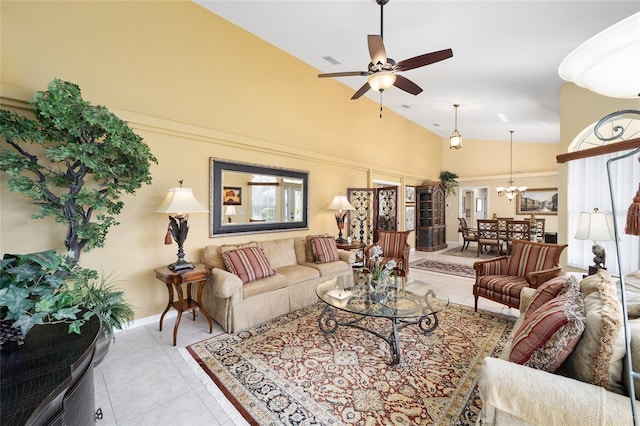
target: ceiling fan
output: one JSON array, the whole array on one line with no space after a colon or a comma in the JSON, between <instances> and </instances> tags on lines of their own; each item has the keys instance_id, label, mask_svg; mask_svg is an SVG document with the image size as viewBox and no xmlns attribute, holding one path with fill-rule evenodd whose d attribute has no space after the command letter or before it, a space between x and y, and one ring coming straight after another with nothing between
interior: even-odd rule
<instances>
[{"instance_id":1,"label":"ceiling fan","mask_svg":"<svg viewBox=\"0 0 640 426\"><path fill-rule=\"evenodd\" d=\"M392 59L387 57L383 41L383 8L390 0L375 0L380 6L381 24L380 35L367 35L368 47L371 59L367 71L360 71L342 72L319 74L318 78L333 77L362 76L368 77L368 81L351 97L352 101L359 98L371 89L381 92L393 86L416 96L423 91L418 85L398 73L435 63L452 57L453 53L451 49L432 52L404 60L397 63Z\"/></svg>"}]
</instances>

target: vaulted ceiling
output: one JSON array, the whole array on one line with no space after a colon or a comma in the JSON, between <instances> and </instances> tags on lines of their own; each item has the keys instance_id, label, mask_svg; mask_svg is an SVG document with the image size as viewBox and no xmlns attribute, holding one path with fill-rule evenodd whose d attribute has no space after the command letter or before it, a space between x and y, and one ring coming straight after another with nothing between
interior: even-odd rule
<instances>
[{"instance_id":1,"label":"vaulted ceiling","mask_svg":"<svg viewBox=\"0 0 640 426\"><path fill-rule=\"evenodd\" d=\"M460 104L458 112L458 129L464 138L487 140L509 140L509 130L514 130L514 141L559 143L560 86L565 82L556 74L559 64L576 47L602 30L640 10L640 1L570 1L566 0L546 1L454 1L391 0L384 8L384 42L388 56L397 62L425 53L452 48L454 57L437 63L402 73L424 90L415 96L393 87L382 94L383 106L444 137L451 135L454 128L454 104ZM367 45L367 34L380 34L380 7L375 0L291 1L197 0L202 6L316 68L317 72L366 71L370 60ZM355 76L338 79L355 91L365 83L367 77ZM364 102L365 97L355 100L335 98L336 105L348 102ZM365 96L379 103L380 94L371 90ZM372 107L372 116L377 118L379 109ZM338 64L331 63L325 57L333 58Z\"/></svg>"}]
</instances>

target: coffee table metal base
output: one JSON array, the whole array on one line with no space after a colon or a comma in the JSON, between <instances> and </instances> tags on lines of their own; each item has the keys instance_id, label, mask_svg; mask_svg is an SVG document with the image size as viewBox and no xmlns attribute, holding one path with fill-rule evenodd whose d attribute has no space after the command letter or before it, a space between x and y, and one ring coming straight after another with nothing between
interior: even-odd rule
<instances>
[{"instance_id":1,"label":"coffee table metal base","mask_svg":"<svg viewBox=\"0 0 640 426\"><path fill-rule=\"evenodd\" d=\"M362 315L352 314L357 316L352 320L340 322L335 315L335 308L327 304L318 318L318 324L321 331L326 335L332 334L337 330L338 326L350 327L359 329L369 333L387 342L389 346L392 360L391 365L396 366L400 363L401 353L398 336L398 332L402 329L408 326L417 324L423 334L428 335L436 329L439 323L437 313L430 313L420 317L414 321L410 321L393 317L379 317L391 320L392 330L390 334L386 335L364 326L358 323L368 317L367 315Z\"/></svg>"}]
</instances>

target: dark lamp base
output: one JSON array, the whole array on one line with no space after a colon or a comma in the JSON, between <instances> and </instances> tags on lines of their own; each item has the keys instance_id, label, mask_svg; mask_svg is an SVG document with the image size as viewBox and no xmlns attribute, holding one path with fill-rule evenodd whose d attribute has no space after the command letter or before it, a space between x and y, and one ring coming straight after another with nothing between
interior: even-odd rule
<instances>
[{"instance_id":1,"label":"dark lamp base","mask_svg":"<svg viewBox=\"0 0 640 426\"><path fill-rule=\"evenodd\" d=\"M606 270L606 268L605 267L597 266L589 266L588 273L589 276L592 275L596 274L600 269Z\"/></svg>"},{"instance_id":2,"label":"dark lamp base","mask_svg":"<svg viewBox=\"0 0 640 426\"><path fill-rule=\"evenodd\" d=\"M168 264L168 268L173 271L178 271L188 269L194 269L195 267L194 263L187 262L183 260L181 260L169 265Z\"/></svg>"}]
</instances>

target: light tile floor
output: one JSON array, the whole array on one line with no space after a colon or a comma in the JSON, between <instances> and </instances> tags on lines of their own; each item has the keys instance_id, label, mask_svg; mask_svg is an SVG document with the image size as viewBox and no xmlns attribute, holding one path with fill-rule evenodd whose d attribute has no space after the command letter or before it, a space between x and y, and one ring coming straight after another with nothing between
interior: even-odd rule
<instances>
[{"instance_id":1,"label":"light tile floor","mask_svg":"<svg viewBox=\"0 0 640 426\"><path fill-rule=\"evenodd\" d=\"M172 346L172 336L175 317L165 319L163 332L158 331L158 323L131 329L118 333L105 359L94 371L96 408L101 408L105 417L96 424L100 426L111 426L202 425L232 425L237 424L226 413L181 356L178 349L224 332L214 321L214 332L209 335L207 321L200 314L194 322L185 313L180 324L176 347ZM447 292L452 302L473 307L472 285L473 279L411 269L410 277L430 284ZM416 252L411 254L411 261L424 258L472 265L476 259L446 256L436 252ZM480 298L479 309L515 316L519 315L517 310Z\"/></svg>"}]
</instances>

